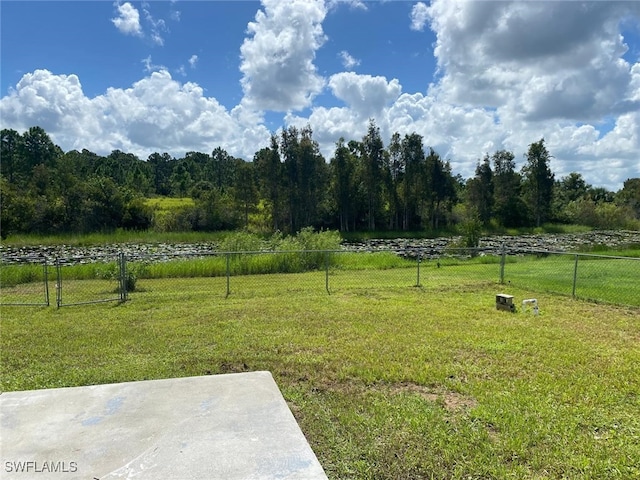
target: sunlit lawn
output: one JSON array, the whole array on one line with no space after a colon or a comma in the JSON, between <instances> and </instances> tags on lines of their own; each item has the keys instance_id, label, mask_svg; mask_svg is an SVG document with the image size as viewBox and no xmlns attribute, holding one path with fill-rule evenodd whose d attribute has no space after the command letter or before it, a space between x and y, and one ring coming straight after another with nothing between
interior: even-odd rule
<instances>
[{"instance_id":1,"label":"sunlit lawn","mask_svg":"<svg viewBox=\"0 0 640 480\"><path fill-rule=\"evenodd\" d=\"M329 271L330 294L325 290L326 272L231 277L228 297L225 277L140 279L128 302L67 307L0 307L1 387L6 391L260 370L271 371L329 478L403 479L422 478L636 478L640 473L640 313L637 309L595 304L537 291L541 315L496 311L494 295L507 288L517 301L532 296L531 289L501 284L485 275L497 265L479 265L477 270L454 267L424 264L418 288L415 268L355 272Z\"/></svg>"}]
</instances>

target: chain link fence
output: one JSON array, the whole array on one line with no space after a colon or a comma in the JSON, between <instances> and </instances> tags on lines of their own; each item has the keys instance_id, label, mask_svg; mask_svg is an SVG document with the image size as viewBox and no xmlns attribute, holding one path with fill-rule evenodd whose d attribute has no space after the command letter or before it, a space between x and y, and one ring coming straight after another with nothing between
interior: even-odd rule
<instances>
[{"instance_id":1,"label":"chain link fence","mask_svg":"<svg viewBox=\"0 0 640 480\"><path fill-rule=\"evenodd\" d=\"M49 279L52 271L51 264L44 258L25 258L19 263L11 265L0 265L0 305L43 306L50 306Z\"/></svg>"},{"instance_id":2,"label":"chain link fence","mask_svg":"<svg viewBox=\"0 0 640 480\"><path fill-rule=\"evenodd\" d=\"M101 257L76 257L64 259L56 258L55 263L56 279L55 287L56 303L57 307L108 302L122 302L127 300L127 262L124 253L113 255L105 255Z\"/></svg>"},{"instance_id":3,"label":"chain link fence","mask_svg":"<svg viewBox=\"0 0 640 480\"><path fill-rule=\"evenodd\" d=\"M122 302L127 300L126 278L127 264L125 255L121 253L112 255L84 257L77 256L51 259L27 257L18 263L0 265L0 305L29 306L49 306L55 303L57 307L107 302Z\"/></svg>"},{"instance_id":4,"label":"chain link fence","mask_svg":"<svg viewBox=\"0 0 640 480\"><path fill-rule=\"evenodd\" d=\"M343 292L409 288L434 289L453 284L460 287L492 284L518 287L533 292L548 292L593 301L640 307L640 258L529 250L512 250L504 246L500 253L483 249L448 249L442 253L416 248L392 249L354 252L346 251L289 251L219 252L167 255L127 255L123 253L86 257L26 259L18 264L2 265L0 272L0 305L48 306L54 304L58 307L106 302L122 302L144 296L169 296L178 300L185 297L223 299L230 296L287 296L310 291L328 294Z\"/></svg>"},{"instance_id":5,"label":"chain link fence","mask_svg":"<svg viewBox=\"0 0 640 480\"><path fill-rule=\"evenodd\" d=\"M516 255L510 255L505 251L501 265L500 282L536 291L560 294L591 301L601 302L632 306L640 306L640 258L585 254L550 252L539 250L530 250Z\"/></svg>"}]
</instances>

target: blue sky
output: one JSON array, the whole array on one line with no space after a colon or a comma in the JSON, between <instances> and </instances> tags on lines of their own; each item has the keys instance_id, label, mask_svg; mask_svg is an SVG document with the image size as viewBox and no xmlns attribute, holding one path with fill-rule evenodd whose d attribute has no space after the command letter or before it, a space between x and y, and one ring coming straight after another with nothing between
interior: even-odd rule
<instances>
[{"instance_id":1,"label":"blue sky","mask_svg":"<svg viewBox=\"0 0 640 480\"><path fill-rule=\"evenodd\" d=\"M425 143L451 162L454 172L470 178L479 159L502 148L514 151L519 169L528 145L544 137L553 159L552 168L558 178L577 170L590 184L618 191L626 178L640 177L640 2L530 1L526 2L437 0L422 2L395 1L379 2L303 0L223 1L40 1L4 1L0 2L1 29L0 127L23 131L38 124L65 150L86 148L102 155L119 148L145 159L153 152L167 152L179 158L191 150L209 153L220 145L232 154L249 160L281 127L310 125L325 157L330 160L337 138L361 139L370 117L379 125L386 144L393 132L422 134Z\"/></svg>"}]
</instances>

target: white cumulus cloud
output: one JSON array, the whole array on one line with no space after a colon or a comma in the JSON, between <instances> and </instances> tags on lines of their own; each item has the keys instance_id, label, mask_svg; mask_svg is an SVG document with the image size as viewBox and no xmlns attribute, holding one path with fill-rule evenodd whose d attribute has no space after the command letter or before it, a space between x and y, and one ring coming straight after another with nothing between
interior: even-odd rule
<instances>
[{"instance_id":1,"label":"white cumulus cloud","mask_svg":"<svg viewBox=\"0 0 640 480\"><path fill-rule=\"evenodd\" d=\"M152 42L160 46L164 46L164 39L162 36L162 32L167 30L166 24L163 19L157 19L153 16L148 8L144 8L143 12L145 16L145 19L151 28L150 39L151 37Z\"/></svg>"},{"instance_id":2,"label":"white cumulus cloud","mask_svg":"<svg viewBox=\"0 0 640 480\"><path fill-rule=\"evenodd\" d=\"M417 31L422 31L427 23L429 19L429 10L426 4L422 2L417 2L412 8L411 14L410 16L411 20L411 24L410 29Z\"/></svg>"},{"instance_id":3,"label":"white cumulus cloud","mask_svg":"<svg viewBox=\"0 0 640 480\"><path fill-rule=\"evenodd\" d=\"M142 36L142 29L140 23L140 16L138 11L130 2L126 2L117 6L119 16L114 18L111 20L116 27L121 33L131 35L138 36Z\"/></svg>"},{"instance_id":4,"label":"white cumulus cloud","mask_svg":"<svg viewBox=\"0 0 640 480\"><path fill-rule=\"evenodd\" d=\"M473 2L454 0L434 0L428 5L421 2L413 5L410 28L420 31L428 25L436 36L434 53L440 73L427 92L403 93L399 80L389 82L384 78L345 72L331 76L328 85L334 96L346 103L345 107L315 107L307 117L287 115L286 122L300 126L310 123L325 155L331 156L336 138L360 139L365 132L368 118L374 117L386 143L393 132L422 134L425 143L451 161L454 171L468 178L473 176L477 160L498 149L513 150L518 168L522 167L528 145L544 137L553 156L552 167L559 178L573 171L583 172L588 182L617 189L631 172L636 176L640 167L640 64L631 65L623 57L627 47L619 31L621 18L640 18L640 4L629 2ZM599 124L613 118L615 124L610 131L601 132Z\"/></svg>"},{"instance_id":5,"label":"white cumulus cloud","mask_svg":"<svg viewBox=\"0 0 640 480\"><path fill-rule=\"evenodd\" d=\"M141 63L143 63L145 72L149 73L155 71L166 70L167 68L166 67L162 65L154 64L152 60L151 55L149 55L149 56L142 60L141 59Z\"/></svg>"},{"instance_id":6,"label":"white cumulus cloud","mask_svg":"<svg viewBox=\"0 0 640 480\"><path fill-rule=\"evenodd\" d=\"M585 2L578 5L574 2L470 2L451 0L434 0L429 8L431 25L437 37L435 52L439 67L444 74L440 86L448 101L495 108L501 107L529 120L564 119L576 121L593 121L605 116L640 109L640 104L629 97L629 87L632 80L631 67L622 57L627 48L619 32L619 20L626 15L640 15L640 4L632 2Z\"/></svg>"},{"instance_id":7,"label":"white cumulus cloud","mask_svg":"<svg viewBox=\"0 0 640 480\"><path fill-rule=\"evenodd\" d=\"M348 70L352 70L354 67L359 66L361 62L357 59L350 55L347 51L343 50L338 55L342 62L343 67Z\"/></svg>"},{"instance_id":8,"label":"white cumulus cloud","mask_svg":"<svg viewBox=\"0 0 640 480\"><path fill-rule=\"evenodd\" d=\"M78 77L74 75L56 75L46 70L37 70L32 73L24 75L16 87L0 100L0 114L4 127L24 131L35 124L41 126L64 151L85 148L100 154L109 154L114 148L135 154L144 159L153 152L167 152L180 157L187 151L194 150L208 153L218 146L223 146L230 154L249 159L253 157L257 145L268 145L270 132L261 124L261 118L243 114L240 108L229 112L214 98L206 97L201 86L190 82L182 84L173 79L166 70L155 71L128 88L110 88L102 95L91 98L85 97Z\"/></svg>"},{"instance_id":9,"label":"white cumulus cloud","mask_svg":"<svg viewBox=\"0 0 640 480\"><path fill-rule=\"evenodd\" d=\"M247 29L250 36L245 39L241 47L241 62L240 69L244 76L241 81L245 96L245 103L257 109L283 111L302 109L310 105L313 99L323 88L324 80L318 73L314 63L315 53L325 41L322 24L327 12L323 1L316 0L311 1L297 0L287 1L271 0L262 0L263 9L258 11L253 22L249 23Z\"/></svg>"},{"instance_id":10,"label":"white cumulus cloud","mask_svg":"<svg viewBox=\"0 0 640 480\"><path fill-rule=\"evenodd\" d=\"M342 100L350 106L359 116L369 118L367 117L379 115L385 107L397 99L401 92L401 85L397 79L393 79L389 81L385 78L379 76L375 77L368 75L361 75L351 72L344 72L332 75L329 81L329 86L336 97Z\"/></svg>"}]
</instances>

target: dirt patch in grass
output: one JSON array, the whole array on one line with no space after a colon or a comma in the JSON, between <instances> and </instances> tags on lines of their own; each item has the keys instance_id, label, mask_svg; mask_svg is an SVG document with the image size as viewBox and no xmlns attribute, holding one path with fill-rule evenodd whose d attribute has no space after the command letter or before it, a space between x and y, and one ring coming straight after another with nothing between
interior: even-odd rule
<instances>
[{"instance_id":1,"label":"dirt patch in grass","mask_svg":"<svg viewBox=\"0 0 640 480\"><path fill-rule=\"evenodd\" d=\"M397 384L389 385L385 388L392 394L406 393L418 395L428 401L436 403L440 402L445 409L451 413L455 413L473 408L477 405L477 401L471 397L440 387L434 388L407 382Z\"/></svg>"},{"instance_id":2,"label":"dirt patch in grass","mask_svg":"<svg viewBox=\"0 0 640 480\"><path fill-rule=\"evenodd\" d=\"M357 395L363 395L369 393L378 393L392 396L403 394L416 395L430 402L440 404L448 413L458 413L469 410L477 406L477 401L472 397L453 391L447 389L441 386L425 386L410 382L404 382L388 384L389 383L383 383L368 385L358 381L349 379L338 381L333 381L326 379L321 384L313 387L312 391L318 393L333 392L342 394Z\"/></svg>"},{"instance_id":3,"label":"dirt patch in grass","mask_svg":"<svg viewBox=\"0 0 640 480\"><path fill-rule=\"evenodd\" d=\"M224 362L219 365L219 373L223 374L236 373L242 373L247 372L251 370L246 363L236 362ZM207 374L212 374L208 372Z\"/></svg>"}]
</instances>

